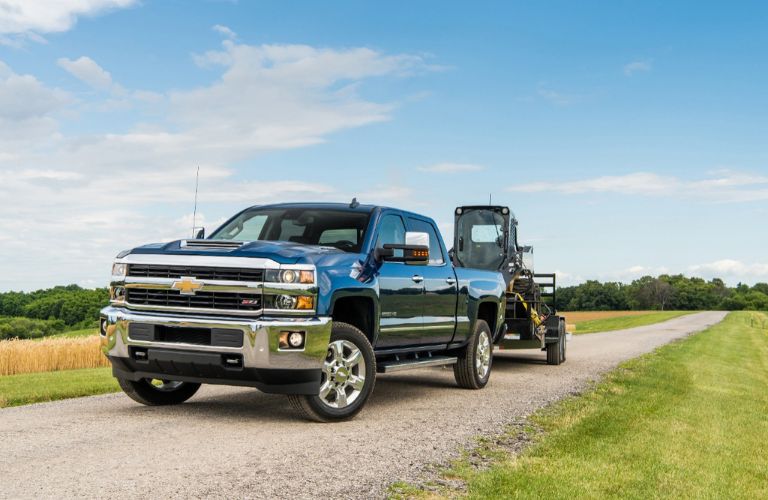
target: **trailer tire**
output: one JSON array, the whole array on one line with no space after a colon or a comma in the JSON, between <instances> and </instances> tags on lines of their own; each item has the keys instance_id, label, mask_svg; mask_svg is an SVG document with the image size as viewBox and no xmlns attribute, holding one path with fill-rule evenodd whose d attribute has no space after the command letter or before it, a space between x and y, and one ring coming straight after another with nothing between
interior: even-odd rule
<instances>
[{"instance_id":1,"label":"trailer tire","mask_svg":"<svg viewBox=\"0 0 768 500\"><path fill-rule=\"evenodd\" d=\"M560 322L561 354L561 363L564 363L566 361L567 341L567 333L565 327L565 320L561 318Z\"/></svg>"},{"instance_id":2,"label":"trailer tire","mask_svg":"<svg viewBox=\"0 0 768 500\"><path fill-rule=\"evenodd\" d=\"M457 384L462 388L477 390L486 386L490 378L493 356L493 345L491 341L492 333L486 321L477 319L474 331L464 349L460 352L457 362L454 366L454 373Z\"/></svg>"},{"instance_id":3,"label":"trailer tire","mask_svg":"<svg viewBox=\"0 0 768 500\"><path fill-rule=\"evenodd\" d=\"M547 365L560 365L562 361L563 352L562 352L564 340L562 336L559 336L557 341L547 344L546 347Z\"/></svg>"}]
</instances>

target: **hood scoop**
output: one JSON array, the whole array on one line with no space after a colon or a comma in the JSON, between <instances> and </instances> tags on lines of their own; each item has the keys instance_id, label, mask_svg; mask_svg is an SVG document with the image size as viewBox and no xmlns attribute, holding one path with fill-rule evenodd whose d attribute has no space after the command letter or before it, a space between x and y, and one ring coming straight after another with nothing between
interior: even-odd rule
<instances>
[{"instance_id":1,"label":"hood scoop","mask_svg":"<svg viewBox=\"0 0 768 500\"><path fill-rule=\"evenodd\" d=\"M185 248L201 250L209 249L214 250L234 250L240 248L248 242L246 242L223 240L213 240L196 239L192 240L182 240L180 244L180 248Z\"/></svg>"}]
</instances>

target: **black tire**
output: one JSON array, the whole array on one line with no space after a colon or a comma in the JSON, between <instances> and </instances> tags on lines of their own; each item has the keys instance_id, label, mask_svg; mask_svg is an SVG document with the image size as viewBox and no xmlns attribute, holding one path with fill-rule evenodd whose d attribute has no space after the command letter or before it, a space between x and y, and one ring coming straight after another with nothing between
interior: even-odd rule
<instances>
[{"instance_id":1,"label":"black tire","mask_svg":"<svg viewBox=\"0 0 768 500\"><path fill-rule=\"evenodd\" d=\"M333 322L331 341L321 383L321 395L288 395L289 399L293 407L307 419L318 422L336 422L351 419L360 412L367 401L375 386L376 369L376 361L374 351L367 337L357 328L349 324L340 322ZM346 406L339 408L332 407L333 401L327 401L331 393L327 393L325 397L321 397L322 391L326 383L333 385L337 383L336 379L329 382L329 376L326 369L330 369L328 364L334 362L334 352L332 348L337 342L348 342L354 345L362 355L364 367L357 366L357 373L345 372L344 378L345 382L350 379L350 374L357 376L364 372L364 381L361 389L357 392L350 386L355 399ZM346 392L347 387L344 383L340 390Z\"/></svg>"},{"instance_id":2,"label":"black tire","mask_svg":"<svg viewBox=\"0 0 768 500\"><path fill-rule=\"evenodd\" d=\"M564 339L562 335L559 335L558 340L555 342L550 343L546 345L547 365L559 365L562 363L563 349Z\"/></svg>"},{"instance_id":3,"label":"black tire","mask_svg":"<svg viewBox=\"0 0 768 500\"><path fill-rule=\"evenodd\" d=\"M567 334L565 324L565 320L561 318L560 322L560 326L561 348L561 363L564 363L566 361L567 341Z\"/></svg>"},{"instance_id":4,"label":"black tire","mask_svg":"<svg viewBox=\"0 0 768 500\"><path fill-rule=\"evenodd\" d=\"M177 405L183 403L192 397L199 389L201 384L197 383L164 381L162 385L158 387L152 384L151 380L145 379L134 381L122 379L118 379L118 382L123 391L132 399L137 402L149 406L154 406Z\"/></svg>"},{"instance_id":5,"label":"black tire","mask_svg":"<svg viewBox=\"0 0 768 500\"><path fill-rule=\"evenodd\" d=\"M458 356L458 360L454 367L454 373L457 384L462 388L475 390L480 389L486 386L490 378L493 356L493 344L490 342L492 335L490 328L484 320L477 320L474 331L468 343ZM487 342L488 355L487 364L487 369L483 375L479 374L478 360L478 356L482 356L483 350L479 348L481 344ZM482 340L485 335L485 341Z\"/></svg>"}]
</instances>

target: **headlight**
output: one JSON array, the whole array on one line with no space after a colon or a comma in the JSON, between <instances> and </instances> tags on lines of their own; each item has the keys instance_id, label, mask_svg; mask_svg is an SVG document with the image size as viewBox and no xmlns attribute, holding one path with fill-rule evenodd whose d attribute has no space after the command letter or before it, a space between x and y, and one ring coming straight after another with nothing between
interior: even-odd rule
<instances>
[{"instance_id":1,"label":"headlight","mask_svg":"<svg viewBox=\"0 0 768 500\"><path fill-rule=\"evenodd\" d=\"M274 301L276 308L284 310L301 310L308 311L314 309L314 297L302 295L298 296L282 295L278 295Z\"/></svg>"},{"instance_id":2,"label":"headlight","mask_svg":"<svg viewBox=\"0 0 768 500\"><path fill-rule=\"evenodd\" d=\"M126 298L126 288L119 286L117 287L110 287L110 301L117 303L124 303Z\"/></svg>"},{"instance_id":3,"label":"headlight","mask_svg":"<svg viewBox=\"0 0 768 500\"><path fill-rule=\"evenodd\" d=\"M127 275L128 265L121 263L114 263L112 269L112 278L125 278Z\"/></svg>"},{"instance_id":4,"label":"headlight","mask_svg":"<svg viewBox=\"0 0 768 500\"><path fill-rule=\"evenodd\" d=\"M273 283L300 284L314 284L314 271L302 270L284 269L282 270L268 270L265 276L265 281Z\"/></svg>"}]
</instances>

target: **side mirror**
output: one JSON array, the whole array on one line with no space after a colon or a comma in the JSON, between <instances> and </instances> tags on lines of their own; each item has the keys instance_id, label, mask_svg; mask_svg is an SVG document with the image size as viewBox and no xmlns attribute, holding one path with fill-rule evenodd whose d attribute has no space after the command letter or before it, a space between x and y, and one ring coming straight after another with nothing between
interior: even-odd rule
<instances>
[{"instance_id":1,"label":"side mirror","mask_svg":"<svg viewBox=\"0 0 768 500\"><path fill-rule=\"evenodd\" d=\"M412 265L426 265L429 261L429 236L427 233L409 232L406 235L406 245L392 244L385 244L383 248L377 248L374 255L376 260L382 262L399 262Z\"/></svg>"},{"instance_id":2,"label":"side mirror","mask_svg":"<svg viewBox=\"0 0 768 500\"><path fill-rule=\"evenodd\" d=\"M200 228L196 234L195 238L198 239L205 239L205 228Z\"/></svg>"}]
</instances>

